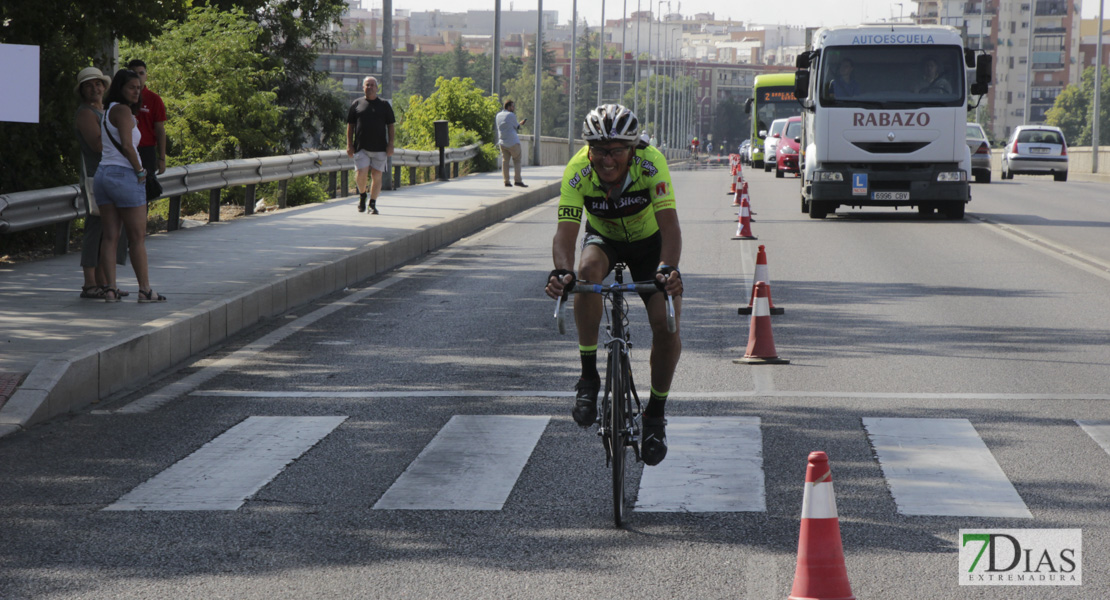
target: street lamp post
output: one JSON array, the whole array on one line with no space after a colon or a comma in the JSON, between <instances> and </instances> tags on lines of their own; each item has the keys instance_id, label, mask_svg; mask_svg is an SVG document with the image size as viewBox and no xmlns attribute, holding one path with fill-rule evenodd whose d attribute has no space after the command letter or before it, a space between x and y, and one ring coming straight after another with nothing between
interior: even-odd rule
<instances>
[{"instance_id":1,"label":"street lamp post","mask_svg":"<svg viewBox=\"0 0 1110 600\"><path fill-rule=\"evenodd\" d=\"M623 104L624 89L625 71L626 40L627 34L627 0L623 0L622 17L621 21L622 25L622 40L620 66L619 88L618 103Z\"/></svg>"},{"instance_id":2,"label":"street lamp post","mask_svg":"<svg viewBox=\"0 0 1110 600\"><path fill-rule=\"evenodd\" d=\"M569 86L568 128L567 132L568 138L568 159L574 156L574 144L575 138L574 134L576 82L576 45L577 7L577 0L572 0L572 38Z\"/></svg>"},{"instance_id":3,"label":"street lamp post","mask_svg":"<svg viewBox=\"0 0 1110 600\"><path fill-rule=\"evenodd\" d=\"M543 0L538 0L538 20L536 40L535 73L534 104L532 157L532 165L541 166L540 154L541 138L541 97L542 63L543 54L542 47L543 12L542 10Z\"/></svg>"},{"instance_id":4,"label":"street lamp post","mask_svg":"<svg viewBox=\"0 0 1110 600\"><path fill-rule=\"evenodd\" d=\"M604 42L605 18L605 0L601 1L601 23L599 33L598 85L597 104L599 106L603 104L604 70L605 47Z\"/></svg>"},{"instance_id":5,"label":"street lamp post","mask_svg":"<svg viewBox=\"0 0 1110 600\"><path fill-rule=\"evenodd\" d=\"M639 116L639 108L638 104L639 96L639 92L638 85L640 73L639 69L640 39L640 0L637 0L637 13L636 24L637 28L636 37L636 54L634 58L634 107L633 111Z\"/></svg>"}]
</instances>

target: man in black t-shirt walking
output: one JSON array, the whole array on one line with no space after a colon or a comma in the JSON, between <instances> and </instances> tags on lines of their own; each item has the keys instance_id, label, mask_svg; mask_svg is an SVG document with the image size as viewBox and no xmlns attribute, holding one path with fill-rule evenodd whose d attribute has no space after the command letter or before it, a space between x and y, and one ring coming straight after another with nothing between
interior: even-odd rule
<instances>
[{"instance_id":1,"label":"man in black t-shirt walking","mask_svg":"<svg viewBox=\"0 0 1110 600\"><path fill-rule=\"evenodd\" d=\"M347 117L347 155L353 158L357 169L356 184L360 197L358 212L365 212L367 207L367 191L369 191L369 206L371 214L377 214L376 201L382 187L382 173L387 167L387 161L394 151L394 127L395 119L391 104L378 97L378 80L368 75L363 82L364 97L353 102L349 109ZM367 189L368 175L372 177L370 189Z\"/></svg>"}]
</instances>

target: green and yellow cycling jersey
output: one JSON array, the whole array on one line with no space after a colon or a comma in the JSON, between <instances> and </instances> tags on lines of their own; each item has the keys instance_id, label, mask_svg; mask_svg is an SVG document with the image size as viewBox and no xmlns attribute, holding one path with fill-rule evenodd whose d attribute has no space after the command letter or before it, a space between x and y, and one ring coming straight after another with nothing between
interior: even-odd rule
<instances>
[{"instance_id":1,"label":"green and yellow cycling jersey","mask_svg":"<svg viewBox=\"0 0 1110 600\"><path fill-rule=\"evenodd\" d=\"M665 157L655 147L636 150L623 191L617 198L610 200L593 170L588 155L588 147L584 147L574 155L567 165L562 181L557 221L580 223L585 209L589 225L604 237L617 241L630 242L648 238L659 230L655 212L676 208L674 193Z\"/></svg>"}]
</instances>

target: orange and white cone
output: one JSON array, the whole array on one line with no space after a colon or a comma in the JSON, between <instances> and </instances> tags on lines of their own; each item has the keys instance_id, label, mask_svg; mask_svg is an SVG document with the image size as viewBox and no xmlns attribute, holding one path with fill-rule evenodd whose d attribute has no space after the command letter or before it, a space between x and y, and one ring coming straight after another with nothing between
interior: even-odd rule
<instances>
[{"instance_id":1,"label":"orange and white cone","mask_svg":"<svg viewBox=\"0 0 1110 600\"><path fill-rule=\"evenodd\" d=\"M771 315L783 315L785 310L774 306L770 291L770 281L765 249L765 245L759 245L756 260L753 277L753 284L750 292L749 305L745 307L738 308L738 314L745 315L751 315L753 308L756 294L755 283L761 281L767 283L768 298L768 302Z\"/></svg>"},{"instance_id":2,"label":"orange and white cone","mask_svg":"<svg viewBox=\"0 0 1110 600\"><path fill-rule=\"evenodd\" d=\"M735 364L788 364L789 360L778 358L774 343L771 325L769 302L770 291L766 282L759 281L755 284L756 292L755 302L751 316L750 323L749 337L745 355L741 358L732 360Z\"/></svg>"},{"instance_id":3,"label":"orange and white cone","mask_svg":"<svg viewBox=\"0 0 1110 600\"><path fill-rule=\"evenodd\" d=\"M855 600L848 579L830 470L826 453L818 451L809 454L801 519L796 572L789 600Z\"/></svg>"},{"instance_id":4,"label":"orange and white cone","mask_svg":"<svg viewBox=\"0 0 1110 600\"><path fill-rule=\"evenodd\" d=\"M757 239L752 233L750 223L750 209L746 199L742 197L738 221L738 227L736 233L731 239L736 240L753 240Z\"/></svg>"},{"instance_id":5,"label":"orange and white cone","mask_svg":"<svg viewBox=\"0 0 1110 600\"><path fill-rule=\"evenodd\" d=\"M743 178L740 165L736 163L731 170L731 179L732 179L729 195L735 195L737 192L741 183L743 182Z\"/></svg>"}]
</instances>

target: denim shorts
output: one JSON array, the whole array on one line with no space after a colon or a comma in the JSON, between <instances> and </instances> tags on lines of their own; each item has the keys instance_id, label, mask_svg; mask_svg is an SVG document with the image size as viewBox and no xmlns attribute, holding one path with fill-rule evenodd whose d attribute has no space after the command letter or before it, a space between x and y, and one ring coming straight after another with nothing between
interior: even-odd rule
<instances>
[{"instance_id":1,"label":"denim shorts","mask_svg":"<svg viewBox=\"0 0 1110 600\"><path fill-rule=\"evenodd\" d=\"M139 182L133 169L116 165L99 165L94 180L94 193L98 206L113 204L118 208L128 208L141 207L147 205L145 184Z\"/></svg>"}]
</instances>

